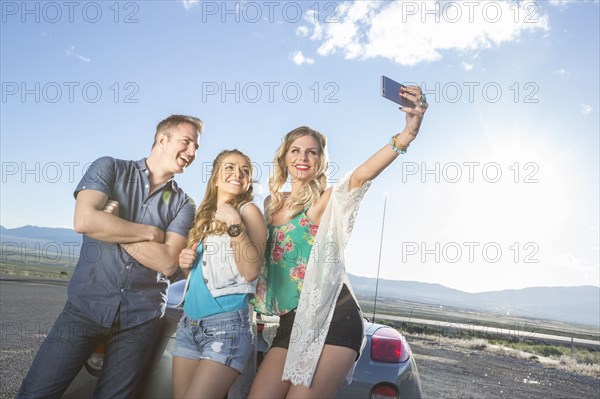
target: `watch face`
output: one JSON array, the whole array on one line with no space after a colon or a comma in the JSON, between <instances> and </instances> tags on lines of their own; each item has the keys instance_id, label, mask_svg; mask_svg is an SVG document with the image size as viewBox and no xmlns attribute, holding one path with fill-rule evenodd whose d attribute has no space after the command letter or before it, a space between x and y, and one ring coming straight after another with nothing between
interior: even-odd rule
<instances>
[{"instance_id":1,"label":"watch face","mask_svg":"<svg viewBox=\"0 0 600 399\"><path fill-rule=\"evenodd\" d=\"M239 224L232 224L234 225L230 225L227 230L228 235L232 237L237 237L241 232L241 228Z\"/></svg>"}]
</instances>

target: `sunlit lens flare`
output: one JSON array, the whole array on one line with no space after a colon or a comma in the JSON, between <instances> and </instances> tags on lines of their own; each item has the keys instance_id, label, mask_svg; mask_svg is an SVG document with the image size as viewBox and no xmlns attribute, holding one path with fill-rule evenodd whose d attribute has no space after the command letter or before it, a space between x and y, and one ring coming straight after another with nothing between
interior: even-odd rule
<instances>
[{"instance_id":1,"label":"sunlit lens flare","mask_svg":"<svg viewBox=\"0 0 600 399\"><path fill-rule=\"evenodd\" d=\"M570 204L568 191L565 187L564 173L556 169L555 164L556 155L550 152L543 154L540 147L525 146L518 142L513 142L508 145L494 147L490 154L484 154L476 161L480 165L474 169L473 181L462 182L457 198L457 219L461 221L460 231L499 240L532 237L541 238L540 234L546 236L557 234L567 217Z\"/></svg>"}]
</instances>

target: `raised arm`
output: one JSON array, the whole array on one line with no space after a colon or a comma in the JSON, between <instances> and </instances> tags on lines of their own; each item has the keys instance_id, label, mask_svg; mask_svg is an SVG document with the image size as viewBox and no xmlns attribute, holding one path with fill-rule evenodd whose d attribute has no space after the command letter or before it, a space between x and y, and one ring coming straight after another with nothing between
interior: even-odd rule
<instances>
[{"instance_id":1,"label":"raised arm","mask_svg":"<svg viewBox=\"0 0 600 399\"><path fill-rule=\"evenodd\" d=\"M403 131L392 138L394 146L399 150L406 149L409 145L416 137L419 131L423 118L428 106L422 93L421 89L417 86L409 86L401 88L400 95L413 103L414 107L401 107L400 110L406 113L406 125ZM362 164L355 169L350 181L350 189L356 188L361 186L366 182L374 179L397 158L399 154L390 144L386 144Z\"/></svg>"},{"instance_id":2,"label":"raised arm","mask_svg":"<svg viewBox=\"0 0 600 399\"><path fill-rule=\"evenodd\" d=\"M74 230L78 233L84 234L92 238L102 241L112 243L129 243L143 241L148 241L163 242L164 238L164 233L157 227L127 221L110 212L102 211L108 200L108 196L104 192L89 189L80 191L77 195L74 218Z\"/></svg>"}]
</instances>

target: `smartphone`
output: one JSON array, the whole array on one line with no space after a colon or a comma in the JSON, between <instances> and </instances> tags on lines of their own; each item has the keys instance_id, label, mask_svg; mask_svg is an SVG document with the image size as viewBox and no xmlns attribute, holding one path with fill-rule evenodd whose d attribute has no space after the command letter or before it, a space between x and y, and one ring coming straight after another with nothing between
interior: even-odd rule
<instances>
[{"instance_id":1,"label":"smartphone","mask_svg":"<svg viewBox=\"0 0 600 399\"><path fill-rule=\"evenodd\" d=\"M386 98L404 107L412 107L413 105L411 102L400 96L399 92L401 87L405 86L391 79L386 76L382 75L381 78L381 95Z\"/></svg>"}]
</instances>

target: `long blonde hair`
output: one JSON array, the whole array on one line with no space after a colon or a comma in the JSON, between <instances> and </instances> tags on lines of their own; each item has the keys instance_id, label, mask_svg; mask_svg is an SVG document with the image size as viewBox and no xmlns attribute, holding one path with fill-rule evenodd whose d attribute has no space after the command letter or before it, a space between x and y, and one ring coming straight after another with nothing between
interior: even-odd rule
<instances>
[{"instance_id":1,"label":"long blonde hair","mask_svg":"<svg viewBox=\"0 0 600 399\"><path fill-rule=\"evenodd\" d=\"M327 168L328 158L326 150L326 137L319 132L306 126L301 126L287 133L282 143L277 150L274 159L274 169L273 174L269 179L269 189L271 196L271 200L265 211L267 223L271 221L272 215L281 209L283 205L283 195L280 191L288 178L288 171L285 159L287 153L293 142L299 138L308 135L312 136L319 145L319 159L314 178L309 182L301 187L298 196L294 197L287 205L287 211L286 216L293 217L299 213L309 205L313 205L320 197L327 187L327 178L326 174Z\"/></svg>"},{"instance_id":2,"label":"long blonde hair","mask_svg":"<svg viewBox=\"0 0 600 399\"><path fill-rule=\"evenodd\" d=\"M237 209L247 203L252 201L253 197L252 164L250 159L246 154L236 149L231 150L225 150L219 153L213 162L213 166L204 197L195 214L194 224L189 232L187 242L187 247L190 248L196 243L208 236L213 234L218 235L224 234L226 230L226 224L213 220L217 209L217 185L224 158L230 155L235 154L244 157L250 167L249 182L249 186L247 191L237 196L229 203Z\"/></svg>"}]
</instances>

